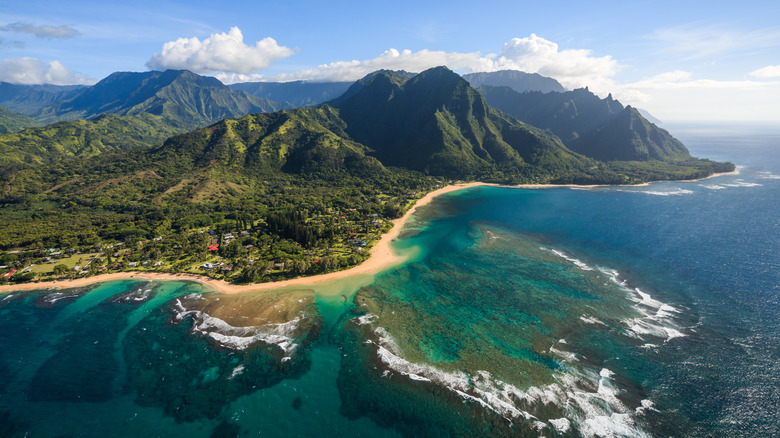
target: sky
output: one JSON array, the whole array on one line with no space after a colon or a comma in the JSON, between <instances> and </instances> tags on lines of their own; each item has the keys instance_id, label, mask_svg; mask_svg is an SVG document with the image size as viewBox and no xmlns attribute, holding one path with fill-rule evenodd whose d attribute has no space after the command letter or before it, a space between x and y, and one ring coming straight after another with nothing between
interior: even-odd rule
<instances>
[{"instance_id":1,"label":"sky","mask_svg":"<svg viewBox=\"0 0 780 438\"><path fill-rule=\"evenodd\" d=\"M601 0L561 2L551 1L406 1L383 2L264 0L222 2L204 1L135 0L130 2L67 0L6 2L0 5L0 81L22 84L92 84L114 72L183 69L217 77L224 82L309 80L318 81L352 81L380 68L417 72L443 64L459 73L514 69L553 77L569 89L585 87L605 98L610 92L618 101L646 110L663 121L744 122L780 122L780 1L703 1L623 1Z\"/></svg>"}]
</instances>

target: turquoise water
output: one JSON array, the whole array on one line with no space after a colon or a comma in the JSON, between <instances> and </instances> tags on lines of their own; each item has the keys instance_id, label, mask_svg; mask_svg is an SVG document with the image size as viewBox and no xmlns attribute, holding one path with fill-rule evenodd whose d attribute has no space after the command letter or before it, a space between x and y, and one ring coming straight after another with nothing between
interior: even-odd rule
<instances>
[{"instance_id":1,"label":"turquoise water","mask_svg":"<svg viewBox=\"0 0 780 438\"><path fill-rule=\"evenodd\" d=\"M408 263L379 275L363 287L328 285L327 290L299 290L236 298L219 297L195 283L118 281L74 291L14 293L0 296L0 436L358 436L774 436L780 434L776 410L780 403L780 256L780 132L673 130L695 154L738 163L741 173L697 182L668 182L628 188L523 190L500 188L476 188L444 196L418 213L395 245L413 257ZM285 311L272 307L283 299Z\"/></svg>"}]
</instances>

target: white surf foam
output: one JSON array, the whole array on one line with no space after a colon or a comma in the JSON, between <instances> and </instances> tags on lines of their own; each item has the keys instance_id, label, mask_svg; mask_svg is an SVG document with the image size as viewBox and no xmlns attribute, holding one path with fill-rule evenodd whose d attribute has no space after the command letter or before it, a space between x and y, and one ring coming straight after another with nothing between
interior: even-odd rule
<instances>
[{"instance_id":1,"label":"white surf foam","mask_svg":"<svg viewBox=\"0 0 780 438\"><path fill-rule=\"evenodd\" d=\"M581 260L574 257L570 256L563 252L555 249L541 247L540 249L546 250L551 252L563 259L568 261L572 263L581 269L586 271L590 271L594 270L594 269Z\"/></svg>"},{"instance_id":2,"label":"white surf foam","mask_svg":"<svg viewBox=\"0 0 780 438\"><path fill-rule=\"evenodd\" d=\"M175 311L175 318L178 322L187 316L193 316L193 331L210 337L223 347L235 350L243 350L259 342L276 345L284 351L286 357L290 357L298 347L293 341L294 334L300 323L305 318L304 314L284 323L242 327L235 327L220 319L197 310L187 310L182 304L180 300L176 298Z\"/></svg>"},{"instance_id":3,"label":"white surf foam","mask_svg":"<svg viewBox=\"0 0 780 438\"><path fill-rule=\"evenodd\" d=\"M357 325L364 325L369 324L375 322L378 318L378 316L374 314L369 313L354 319Z\"/></svg>"},{"instance_id":4,"label":"white surf foam","mask_svg":"<svg viewBox=\"0 0 780 438\"><path fill-rule=\"evenodd\" d=\"M652 190L654 189L642 190L619 189L615 190L624 192L645 194L657 196L679 196L693 194L693 191L681 188L670 188L668 189L660 189Z\"/></svg>"},{"instance_id":5,"label":"white surf foam","mask_svg":"<svg viewBox=\"0 0 780 438\"><path fill-rule=\"evenodd\" d=\"M760 172L756 172L758 178L765 179L780 179L780 175L773 174L772 172L764 171L758 171Z\"/></svg>"},{"instance_id":6,"label":"white surf foam","mask_svg":"<svg viewBox=\"0 0 780 438\"><path fill-rule=\"evenodd\" d=\"M229 379L232 379L243 372L245 368L243 364L240 364L234 368Z\"/></svg>"},{"instance_id":7,"label":"white surf foam","mask_svg":"<svg viewBox=\"0 0 780 438\"><path fill-rule=\"evenodd\" d=\"M642 316L622 321L627 326L629 336L645 341L653 341L647 337L659 338L665 341L685 336L674 320L676 314L681 313L679 309L655 299L649 294L637 288L630 288L626 280L622 279L618 271L611 269L599 267L599 271L603 273L614 283L626 291L628 298L636 304L635 308ZM585 318L581 317L584 322L591 322Z\"/></svg>"},{"instance_id":8,"label":"white surf foam","mask_svg":"<svg viewBox=\"0 0 780 438\"><path fill-rule=\"evenodd\" d=\"M564 417L565 418L553 419L548 421L557 432L562 433L566 433L571 429L571 425L568 419Z\"/></svg>"},{"instance_id":9,"label":"white surf foam","mask_svg":"<svg viewBox=\"0 0 780 438\"><path fill-rule=\"evenodd\" d=\"M675 323L673 319L675 315L680 313L679 309L655 299L649 294L635 288L630 298L637 304L637 308L643 316L626 320L625 323L629 330L631 335L639 339L647 341L647 337L659 338L668 341L672 339L685 336L685 335Z\"/></svg>"},{"instance_id":10,"label":"white surf foam","mask_svg":"<svg viewBox=\"0 0 780 438\"><path fill-rule=\"evenodd\" d=\"M596 318L595 317L582 315L579 319L588 324L606 326L606 324L602 321Z\"/></svg>"},{"instance_id":11,"label":"white surf foam","mask_svg":"<svg viewBox=\"0 0 780 438\"><path fill-rule=\"evenodd\" d=\"M563 434L575 426L584 437L611 436L645 437L649 435L636 425L630 414L632 410L617 399L618 391L611 382L613 374L609 369L602 369L599 374L586 372L560 372L554 375L555 383L539 387L531 387L524 390L494 378L487 370L469 374L461 371L447 372L430 365L412 363L401 357L395 341L384 328L379 327L373 332L379 336L376 344L378 358L392 370L413 380L431 383L445 387L465 400L475 403L502 416L509 421L525 420L532 429L540 431L548 427ZM557 418L544 421L527 411L553 404L566 414L566 418ZM387 377L391 374L384 371L383 376Z\"/></svg>"},{"instance_id":12,"label":"white surf foam","mask_svg":"<svg viewBox=\"0 0 780 438\"><path fill-rule=\"evenodd\" d=\"M641 405L635 409L635 413L638 414L642 414L646 411L652 411L659 412L658 410L654 408L654 404L651 400L647 399L644 399L640 401Z\"/></svg>"},{"instance_id":13,"label":"white surf foam","mask_svg":"<svg viewBox=\"0 0 780 438\"><path fill-rule=\"evenodd\" d=\"M764 185L762 184L753 182L749 182L745 181L742 179L737 179L730 183L723 183L722 185L729 187L760 187Z\"/></svg>"},{"instance_id":14,"label":"white surf foam","mask_svg":"<svg viewBox=\"0 0 780 438\"><path fill-rule=\"evenodd\" d=\"M557 349L551 346L549 349L550 352L555 355L562 359L563 362L572 362L579 361L576 353Z\"/></svg>"}]
</instances>

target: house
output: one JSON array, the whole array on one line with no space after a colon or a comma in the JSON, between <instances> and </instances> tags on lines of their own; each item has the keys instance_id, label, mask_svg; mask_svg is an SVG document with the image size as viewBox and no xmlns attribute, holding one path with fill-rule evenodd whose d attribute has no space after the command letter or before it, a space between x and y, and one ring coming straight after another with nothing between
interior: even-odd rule
<instances>
[{"instance_id":1,"label":"house","mask_svg":"<svg viewBox=\"0 0 780 438\"><path fill-rule=\"evenodd\" d=\"M128 265L128 267L137 267L138 263L139 262L129 262Z\"/></svg>"}]
</instances>

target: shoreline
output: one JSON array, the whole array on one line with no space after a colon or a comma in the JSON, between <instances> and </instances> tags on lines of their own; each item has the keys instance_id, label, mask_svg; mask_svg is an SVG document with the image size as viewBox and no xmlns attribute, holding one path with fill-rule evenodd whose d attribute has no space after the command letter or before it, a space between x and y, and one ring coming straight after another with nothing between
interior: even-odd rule
<instances>
[{"instance_id":1,"label":"shoreline","mask_svg":"<svg viewBox=\"0 0 780 438\"><path fill-rule=\"evenodd\" d=\"M468 188L480 186L500 186L496 184L477 182L452 184L430 192L419 199L402 217L392 220L393 227L389 231L381 236L379 241L371 248L369 258L360 264L349 269L311 276L297 278L275 282L259 283L244 285L235 285L222 280L218 280L202 275L183 273L170 273L133 271L104 274L84 278L64 280L55 280L42 282L0 286L0 293L16 291L46 289L54 288L58 289L82 287L96 283L115 280L134 279L173 281L195 281L208 286L221 293L232 294L245 292L269 290L292 286L312 286L319 283L349 277L354 275L375 273L391 267L401 261L401 257L392 252L391 242L397 238L406 223L418 208L425 206L440 195Z\"/></svg>"},{"instance_id":2,"label":"shoreline","mask_svg":"<svg viewBox=\"0 0 780 438\"><path fill-rule=\"evenodd\" d=\"M218 292L229 294L276 289L293 286L311 286L328 281L340 279L356 275L376 273L389 268L401 261L401 257L392 251L391 244L399 235L404 226L418 208L425 206L440 195L473 187L484 186L529 189L616 187L607 185L545 184L530 184L508 185L480 182L451 184L428 193L421 198L401 217L391 221L393 225L389 231L381 236L379 241L371 248L369 258L360 264L349 269L311 276L272 282L237 285L203 275L184 273L168 273L145 271L136 271L109 273L83 278L64 280L54 280L35 283L26 283L15 285L0 285L0 294L15 291L46 289L60 289L82 287L102 282L117 280L134 279L170 281L195 281L210 287ZM707 177L693 180L681 180L678 182L696 182L720 176L739 174L739 169L730 172L716 173ZM643 187L651 183L629 185L625 187Z\"/></svg>"}]
</instances>

